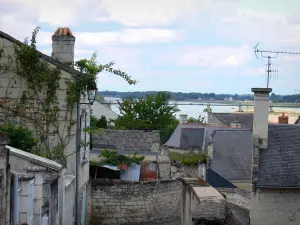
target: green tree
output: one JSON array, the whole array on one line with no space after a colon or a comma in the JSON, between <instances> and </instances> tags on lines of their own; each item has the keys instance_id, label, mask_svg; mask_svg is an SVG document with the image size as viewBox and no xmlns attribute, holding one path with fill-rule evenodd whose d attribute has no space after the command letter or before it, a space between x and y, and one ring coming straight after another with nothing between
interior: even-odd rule
<instances>
[{"instance_id":1,"label":"green tree","mask_svg":"<svg viewBox=\"0 0 300 225\"><path fill-rule=\"evenodd\" d=\"M205 117L201 117L201 116L200 114L198 118L190 117L188 118L188 122L193 123L193 122L196 123L205 123Z\"/></svg>"},{"instance_id":2,"label":"green tree","mask_svg":"<svg viewBox=\"0 0 300 225\"><path fill-rule=\"evenodd\" d=\"M161 143L164 143L170 135L169 133L174 130L178 123L175 116L175 106L169 105L170 94L163 92L159 92L156 94L148 95L144 98L140 98L137 100L135 100L131 97L123 100L123 102L119 103L120 116L113 121L116 128L121 129L131 129L154 130L159 130L161 134Z\"/></svg>"},{"instance_id":3,"label":"green tree","mask_svg":"<svg viewBox=\"0 0 300 225\"><path fill-rule=\"evenodd\" d=\"M100 103L106 102L105 101L104 96L102 95L97 94L96 99L95 100Z\"/></svg>"},{"instance_id":4,"label":"green tree","mask_svg":"<svg viewBox=\"0 0 300 225\"><path fill-rule=\"evenodd\" d=\"M108 122L105 116L101 116L101 118L99 119L94 116L91 116L91 118L90 127L97 128L102 128L107 129L108 127Z\"/></svg>"},{"instance_id":5,"label":"green tree","mask_svg":"<svg viewBox=\"0 0 300 225\"><path fill-rule=\"evenodd\" d=\"M15 125L11 123L7 123L9 124L1 125L0 127L0 131L3 132L7 133L9 140L9 145L15 148L20 149L27 152L33 152L39 141L34 135L32 131L25 127Z\"/></svg>"}]
</instances>

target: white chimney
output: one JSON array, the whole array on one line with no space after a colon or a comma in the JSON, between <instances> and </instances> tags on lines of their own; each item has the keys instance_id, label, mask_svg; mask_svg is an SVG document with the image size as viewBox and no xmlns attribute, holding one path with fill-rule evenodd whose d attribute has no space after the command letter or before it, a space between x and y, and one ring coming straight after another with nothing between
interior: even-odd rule
<instances>
[{"instance_id":1,"label":"white chimney","mask_svg":"<svg viewBox=\"0 0 300 225\"><path fill-rule=\"evenodd\" d=\"M188 119L187 118L188 116L184 114L181 114L180 117L179 123L182 124L188 123L187 122Z\"/></svg>"},{"instance_id":2,"label":"white chimney","mask_svg":"<svg viewBox=\"0 0 300 225\"><path fill-rule=\"evenodd\" d=\"M260 148L265 149L268 147L268 125L269 105L269 93L273 91L272 90L271 88L252 88L252 92L254 92L254 110L253 131L253 137L257 137L259 138L259 142Z\"/></svg>"},{"instance_id":3,"label":"white chimney","mask_svg":"<svg viewBox=\"0 0 300 225\"><path fill-rule=\"evenodd\" d=\"M68 63L74 63L74 54L75 38L72 33L70 29L66 27L65 28L61 27L58 27L56 31L52 37L52 57L59 60L60 61Z\"/></svg>"}]
</instances>

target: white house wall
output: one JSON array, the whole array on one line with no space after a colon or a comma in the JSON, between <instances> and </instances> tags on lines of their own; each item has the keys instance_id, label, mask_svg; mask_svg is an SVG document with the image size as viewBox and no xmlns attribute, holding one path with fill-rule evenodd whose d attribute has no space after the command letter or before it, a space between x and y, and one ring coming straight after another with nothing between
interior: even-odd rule
<instances>
[{"instance_id":1,"label":"white house wall","mask_svg":"<svg viewBox=\"0 0 300 225\"><path fill-rule=\"evenodd\" d=\"M16 76L12 69L16 66L14 62L9 71L4 74L1 74L0 85L0 99L7 97L6 90L9 97L15 99L20 97L23 92L27 87L25 79ZM65 137L68 133L67 129L69 122L66 122L64 118L65 114L66 106L67 105L65 100L66 92L67 88L66 79L71 79L73 75L61 69L61 75L62 79L60 81L60 89L58 92L58 99L61 110L60 114L60 118L58 122L59 126L59 133ZM67 159L68 161L67 166L68 172L75 173L76 158L76 154L74 154L76 149L76 122L71 128L71 135L70 140L67 145L65 149L65 155L69 155ZM4 63L8 61L8 56L14 56L13 43L3 38L0 38L0 49L4 49L4 53L0 59L0 63ZM81 164L80 169L80 187L88 181L89 177L89 164L88 162L84 164ZM16 121L34 130L33 124L23 118ZM50 141L52 146L56 146L59 142L57 136L51 136ZM90 112L89 105L81 105L85 108L88 108L87 112L89 118ZM74 110L72 120L76 121L76 110ZM0 116L3 116L3 111L4 110L0 109ZM89 154L89 147L87 147L87 157ZM11 82L8 89L7 87L10 80ZM50 66L55 67L55 66L49 63ZM15 165L18 167L21 165L17 164Z\"/></svg>"}]
</instances>

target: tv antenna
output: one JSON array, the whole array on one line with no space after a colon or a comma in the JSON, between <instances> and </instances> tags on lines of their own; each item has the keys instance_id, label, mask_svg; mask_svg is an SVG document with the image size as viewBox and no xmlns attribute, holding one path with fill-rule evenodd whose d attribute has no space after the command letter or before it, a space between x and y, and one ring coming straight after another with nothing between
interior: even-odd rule
<instances>
[{"instance_id":1,"label":"tv antenna","mask_svg":"<svg viewBox=\"0 0 300 225\"><path fill-rule=\"evenodd\" d=\"M278 72L278 69L275 69L275 70L271 68L271 58L277 58L279 54L285 54L300 55L300 52L296 52L280 51L262 50L260 50L258 49L259 41L256 46L254 48L254 52L256 57L259 58L258 53L260 53L261 57L269 59L267 61L267 67L266 71L267 75L267 89L269 86L269 82L271 77L270 77L272 72ZM270 54L265 54L268 53Z\"/></svg>"}]
</instances>

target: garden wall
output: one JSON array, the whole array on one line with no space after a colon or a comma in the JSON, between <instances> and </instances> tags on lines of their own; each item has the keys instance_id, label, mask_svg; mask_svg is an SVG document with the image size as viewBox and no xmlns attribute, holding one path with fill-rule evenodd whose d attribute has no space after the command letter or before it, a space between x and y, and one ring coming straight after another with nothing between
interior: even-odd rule
<instances>
[{"instance_id":1,"label":"garden wall","mask_svg":"<svg viewBox=\"0 0 300 225\"><path fill-rule=\"evenodd\" d=\"M91 195L91 224L112 225L131 224L155 221L155 222L164 221L170 221L175 219L179 219L180 215L181 183L176 180L166 180L142 182L132 182L116 180L108 180L99 179L95 180L92 180Z\"/></svg>"},{"instance_id":2,"label":"garden wall","mask_svg":"<svg viewBox=\"0 0 300 225\"><path fill-rule=\"evenodd\" d=\"M160 136L159 131L132 130L121 130L105 129L103 133L99 134L93 134L93 140L92 144L93 148L108 149L115 149L119 151L134 151L138 152L145 151L158 151L160 144Z\"/></svg>"},{"instance_id":3,"label":"garden wall","mask_svg":"<svg viewBox=\"0 0 300 225\"><path fill-rule=\"evenodd\" d=\"M237 188L217 188L217 190L221 193L226 195L226 199L227 203L230 203L238 206L244 209L250 210L250 205L251 193L247 191L242 190Z\"/></svg>"}]
</instances>

